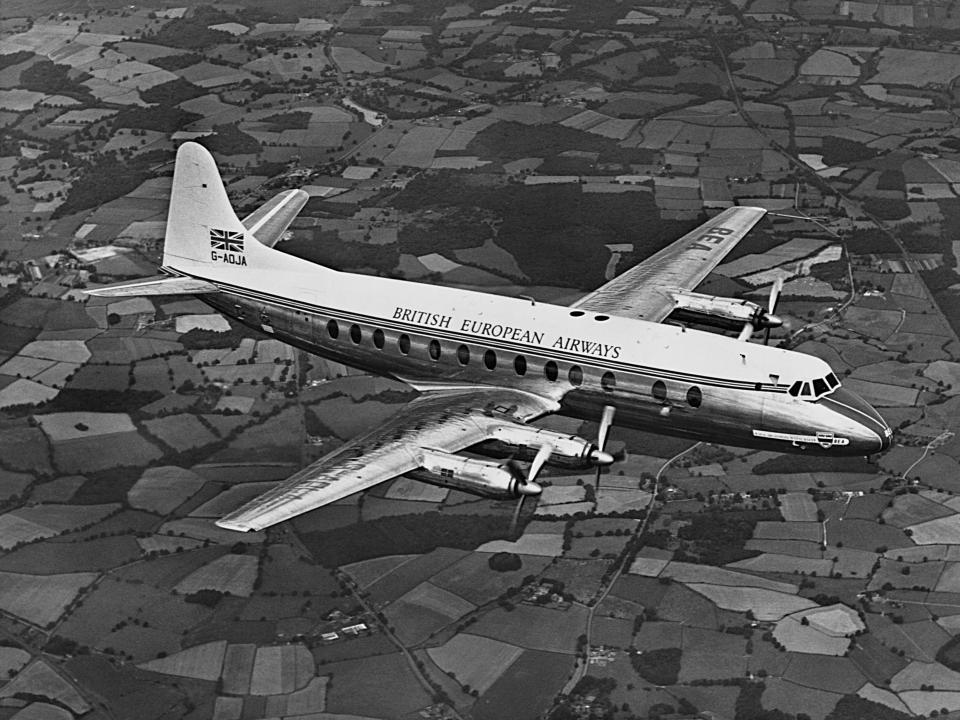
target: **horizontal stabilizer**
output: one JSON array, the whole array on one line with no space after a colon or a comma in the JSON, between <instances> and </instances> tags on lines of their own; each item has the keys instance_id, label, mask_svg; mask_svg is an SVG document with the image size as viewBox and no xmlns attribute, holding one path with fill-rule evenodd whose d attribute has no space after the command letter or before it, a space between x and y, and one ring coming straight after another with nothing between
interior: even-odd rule
<instances>
[{"instance_id":1,"label":"horizontal stabilizer","mask_svg":"<svg viewBox=\"0 0 960 720\"><path fill-rule=\"evenodd\" d=\"M282 237L284 233L305 205L309 199L308 193L302 190L287 190L278 194L242 221L245 228L257 238L265 247L273 247Z\"/></svg>"},{"instance_id":2,"label":"horizontal stabilizer","mask_svg":"<svg viewBox=\"0 0 960 720\"><path fill-rule=\"evenodd\" d=\"M88 295L103 297L124 297L170 295L197 294L218 292L218 287L211 283L188 277L171 277L164 276L147 278L85 290Z\"/></svg>"}]
</instances>

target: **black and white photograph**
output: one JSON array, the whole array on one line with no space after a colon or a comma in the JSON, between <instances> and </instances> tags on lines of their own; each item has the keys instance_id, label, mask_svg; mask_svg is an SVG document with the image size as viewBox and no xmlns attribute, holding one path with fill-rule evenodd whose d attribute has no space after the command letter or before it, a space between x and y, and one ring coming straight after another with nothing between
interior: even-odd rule
<instances>
[{"instance_id":1,"label":"black and white photograph","mask_svg":"<svg viewBox=\"0 0 960 720\"><path fill-rule=\"evenodd\" d=\"M0 720L960 720L960 0L144 0L0 0Z\"/></svg>"}]
</instances>

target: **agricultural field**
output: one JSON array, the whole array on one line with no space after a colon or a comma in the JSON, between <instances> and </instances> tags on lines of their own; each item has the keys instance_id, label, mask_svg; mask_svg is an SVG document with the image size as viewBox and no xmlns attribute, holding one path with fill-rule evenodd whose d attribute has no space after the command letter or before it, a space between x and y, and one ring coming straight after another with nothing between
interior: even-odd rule
<instances>
[{"instance_id":1,"label":"agricultural field","mask_svg":"<svg viewBox=\"0 0 960 720\"><path fill-rule=\"evenodd\" d=\"M960 62L928 27L953 33L957 23L937 7L829 2L736 2L738 13L691 7L407 6L351 1L319 17L254 18L238 7L91 9L81 19L14 1L0 37L0 120L11 137L0 162L0 604L28 657L66 658L70 684L51 660L31 660L0 647L0 671L29 706L0 709L0 717L81 716L93 708L118 717L440 716L443 699L465 718L536 717L560 704L569 714L694 715L686 703L727 718L765 709L820 719L875 715L856 694L910 714L960 710L960 687L940 650L960 630L960 146L943 90L960 77ZM83 288L156 273L170 192L172 151L185 139L210 147L241 217L284 188L305 184L311 199L290 230L311 243L311 258L379 273L567 303L734 203L774 210L732 252L698 291L764 302L774 279L785 279L779 312L790 326L773 332L772 343L823 359L894 428L894 447L878 458L817 458L692 443L615 426L612 439L628 456L588 490L593 474L549 471L542 497L526 504L520 532L483 534L474 544L463 530L506 524L513 506L401 478L266 532L227 532L212 521L400 410L409 389L242 330L194 298L86 298ZM642 653L677 651L674 683L642 680L633 666ZM593 701L574 690L585 675L617 681ZM320 640L320 633L362 620L372 631L359 637ZM543 426L595 437L596 425L554 418ZM700 684L755 676L764 685ZM602 655L573 665L584 645ZM412 668L396 644L416 645ZM338 536L351 550L336 568ZM723 44L703 44L723 22Z\"/></svg>"}]
</instances>

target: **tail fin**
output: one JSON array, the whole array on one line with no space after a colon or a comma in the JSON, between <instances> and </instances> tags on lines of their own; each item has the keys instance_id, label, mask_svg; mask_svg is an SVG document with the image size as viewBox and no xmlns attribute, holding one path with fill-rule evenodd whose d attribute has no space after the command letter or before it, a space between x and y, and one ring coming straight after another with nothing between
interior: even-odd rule
<instances>
[{"instance_id":1,"label":"tail fin","mask_svg":"<svg viewBox=\"0 0 960 720\"><path fill-rule=\"evenodd\" d=\"M257 252L259 242L248 232L232 208L213 157L205 148L195 142L185 142L179 148L177 154L165 238L163 265L170 268L187 270L198 265L235 266L247 266L249 251Z\"/></svg>"}]
</instances>

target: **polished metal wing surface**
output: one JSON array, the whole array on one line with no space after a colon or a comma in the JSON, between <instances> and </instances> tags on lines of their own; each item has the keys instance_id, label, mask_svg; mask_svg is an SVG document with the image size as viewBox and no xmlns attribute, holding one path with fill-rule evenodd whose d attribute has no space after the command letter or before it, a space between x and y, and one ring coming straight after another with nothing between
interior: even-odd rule
<instances>
[{"instance_id":1,"label":"polished metal wing surface","mask_svg":"<svg viewBox=\"0 0 960 720\"><path fill-rule=\"evenodd\" d=\"M283 191L272 198L242 221L243 226L262 244L268 247L273 247L281 238L283 234L302 209L309 199L309 194L301 189Z\"/></svg>"},{"instance_id":2,"label":"polished metal wing surface","mask_svg":"<svg viewBox=\"0 0 960 720\"><path fill-rule=\"evenodd\" d=\"M343 445L215 523L226 529L242 531L259 530L343 498L420 467L424 448L454 453L492 437L492 430L506 422L526 422L559 409L555 401L522 391L497 388L466 388L428 393L413 400L376 429Z\"/></svg>"},{"instance_id":3,"label":"polished metal wing surface","mask_svg":"<svg viewBox=\"0 0 960 720\"><path fill-rule=\"evenodd\" d=\"M660 322L673 310L675 303L673 292L693 290L704 279L765 214L766 209L755 207L733 207L726 210L668 246L574 303L571 307L595 312Z\"/></svg>"}]
</instances>

